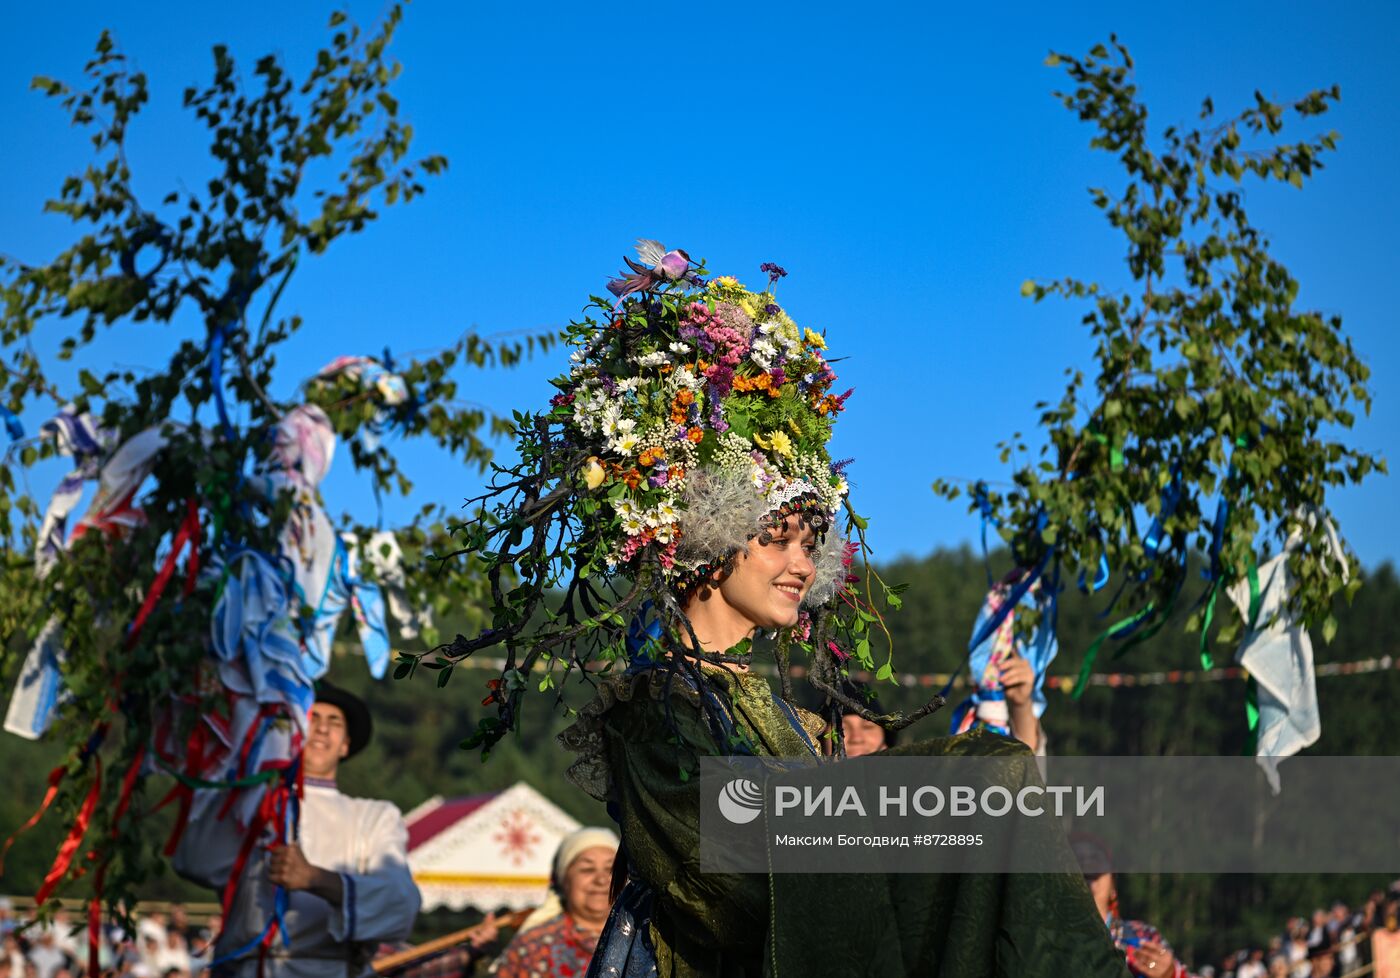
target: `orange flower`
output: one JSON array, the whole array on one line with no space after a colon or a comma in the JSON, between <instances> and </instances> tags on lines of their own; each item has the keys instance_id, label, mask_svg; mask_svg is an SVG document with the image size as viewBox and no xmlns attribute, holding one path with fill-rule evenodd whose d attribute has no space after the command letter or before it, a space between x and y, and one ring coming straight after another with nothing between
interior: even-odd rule
<instances>
[{"instance_id":1,"label":"orange flower","mask_svg":"<svg viewBox=\"0 0 1400 978\"><path fill-rule=\"evenodd\" d=\"M676 396L675 401L684 406L690 405L694 400L694 394L689 388L683 388Z\"/></svg>"},{"instance_id":2,"label":"orange flower","mask_svg":"<svg viewBox=\"0 0 1400 978\"><path fill-rule=\"evenodd\" d=\"M764 373L751 378L743 377L734 378L733 389L740 392L757 391L766 391L770 397L776 397L780 395L780 390L773 386L773 381L771 375Z\"/></svg>"},{"instance_id":3,"label":"orange flower","mask_svg":"<svg viewBox=\"0 0 1400 978\"><path fill-rule=\"evenodd\" d=\"M704 431L698 427L692 427L687 433L688 440L697 444L704 438Z\"/></svg>"},{"instance_id":4,"label":"orange flower","mask_svg":"<svg viewBox=\"0 0 1400 978\"><path fill-rule=\"evenodd\" d=\"M672 466L668 471L669 480L672 481L678 480L684 478L686 470L681 466Z\"/></svg>"},{"instance_id":5,"label":"orange flower","mask_svg":"<svg viewBox=\"0 0 1400 978\"><path fill-rule=\"evenodd\" d=\"M629 488L636 489L641 483L643 479L642 473L637 468L630 468L623 477L623 480Z\"/></svg>"}]
</instances>

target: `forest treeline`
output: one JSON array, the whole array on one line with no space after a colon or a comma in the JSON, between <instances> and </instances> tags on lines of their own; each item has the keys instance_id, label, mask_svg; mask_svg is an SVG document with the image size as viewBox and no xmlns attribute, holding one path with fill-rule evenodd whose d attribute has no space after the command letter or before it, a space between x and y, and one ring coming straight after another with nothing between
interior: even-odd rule
<instances>
[{"instance_id":1,"label":"forest treeline","mask_svg":"<svg viewBox=\"0 0 1400 978\"><path fill-rule=\"evenodd\" d=\"M457 746L477 724L491 671L460 668L445 690L436 688L429 673L410 681L372 681L348 640L332 671L333 680L366 696L375 716L375 742L340 772L346 792L388 798L406 810L434 795L457 796L496 791L523 779L584 822L605 822L603 808L563 777L569 759L552 738L568 721L567 711L590 698L587 684L575 681L562 690L562 703L551 712L542 696L524 716L523 729L484 761ZM1052 753L1070 755L1121 754L1215 755L1239 753L1246 741L1245 684L1240 680L1141 687L1089 687L1080 700L1050 689L1045 724ZM1385 876L1217 876L1199 875L1125 876L1119 885L1124 913L1155 922L1188 959L1201 964L1233 948L1268 939L1286 918L1341 899L1355 906L1390 879ZM889 563L880 569L887 581L908 583L903 610L889 618L899 669L905 673L953 672L965 658L970 629L987 587L982 556L965 548ZM1394 704L1400 701L1400 670L1366 675L1323 677L1317 681L1324 732L1309 754L1400 755L1400 726L1394 719ZM1319 663L1400 655L1400 581L1390 563L1374 568L1352 606L1338 608L1339 630L1333 642L1314 645ZM0 735L0 835L9 836L42 800L49 770L61 759L57 745ZM1148 672L1169 669L1199 670L1199 636L1185 633L1178 619L1117 660L1112 642L1101 651L1095 671ZM1093 638L1116 618L1105 614L1113 589L1085 598L1071 586L1062 596L1059 612L1060 651L1050 674L1074 675ZM51 816L20 838L5 861L0 893L30 893L37 887L63 835L61 819ZM145 882L144 893L151 898L209 899L205 893L167 875ZM929 694L925 688L890 688L880 690L886 707L910 707ZM947 732L947 709L914 728L927 737ZM169 817L150 818L150 832L167 833ZM169 787L153 777L147 790L155 800ZM1233 649L1215 647L1217 663L1229 662ZM1181 607L1196 598L1187 588ZM993 554L994 573L1005 568Z\"/></svg>"}]
</instances>

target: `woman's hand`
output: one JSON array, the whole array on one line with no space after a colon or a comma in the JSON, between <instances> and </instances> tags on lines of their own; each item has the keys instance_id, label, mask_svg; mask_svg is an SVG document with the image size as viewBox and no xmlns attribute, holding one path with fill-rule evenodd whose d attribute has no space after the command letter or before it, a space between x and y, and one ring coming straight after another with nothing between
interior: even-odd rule
<instances>
[{"instance_id":1,"label":"woman's hand","mask_svg":"<svg viewBox=\"0 0 1400 978\"><path fill-rule=\"evenodd\" d=\"M1176 968L1176 961L1171 951L1159 943L1151 942L1144 942L1133 949L1132 965L1135 973L1150 978L1173 978Z\"/></svg>"},{"instance_id":2,"label":"woman's hand","mask_svg":"<svg viewBox=\"0 0 1400 978\"><path fill-rule=\"evenodd\" d=\"M479 949L496 940L500 929L500 921L492 910L481 922L473 927L468 937L468 941L474 949Z\"/></svg>"},{"instance_id":3,"label":"woman's hand","mask_svg":"<svg viewBox=\"0 0 1400 978\"><path fill-rule=\"evenodd\" d=\"M1013 650L1000 661L999 680L1004 690L1013 735L1029 746L1033 752L1037 749L1039 738L1039 725L1034 713L1032 700L1035 678L1034 670L1027 659Z\"/></svg>"},{"instance_id":4,"label":"woman's hand","mask_svg":"<svg viewBox=\"0 0 1400 978\"><path fill-rule=\"evenodd\" d=\"M1013 712L1019 707L1030 707L1035 677L1034 671L1029 661L1013 650L1001 662L999 680L1005 692L1008 708Z\"/></svg>"}]
</instances>

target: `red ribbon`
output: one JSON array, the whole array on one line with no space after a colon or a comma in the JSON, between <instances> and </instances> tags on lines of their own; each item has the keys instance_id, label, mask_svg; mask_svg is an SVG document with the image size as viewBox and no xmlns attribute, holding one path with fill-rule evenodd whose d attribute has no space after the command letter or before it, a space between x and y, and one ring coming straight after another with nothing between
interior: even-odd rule
<instances>
[{"instance_id":1,"label":"red ribbon","mask_svg":"<svg viewBox=\"0 0 1400 978\"><path fill-rule=\"evenodd\" d=\"M35 826L41 819L56 797L59 784L62 780L66 771L66 766L61 764L53 769L50 773L48 779L49 786L39 807L33 815L8 838L0 852L0 876L4 871L4 860L9 850L19 836Z\"/></svg>"},{"instance_id":2,"label":"red ribbon","mask_svg":"<svg viewBox=\"0 0 1400 978\"><path fill-rule=\"evenodd\" d=\"M165 846L164 852L167 857L174 856L187 825L192 807L194 789L189 785L178 780L167 795L156 806L157 811L171 801L178 799L178 812L175 824ZM209 732L208 727L201 721L190 736L186 749L184 773L186 777L196 777L203 770L205 753Z\"/></svg>"},{"instance_id":3,"label":"red ribbon","mask_svg":"<svg viewBox=\"0 0 1400 978\"><path fill-rule=\"evenodd\" d=\"M186 515L127 635L126 648L134 647L147 620L170 580L181 552L193 541L185 593L191 593L198 566L199 517L195 501L191 497L187 502ZM101 794L101 757L95 753L107 726L100 725L88 747L95 764L92 786L35 898L36 905L42 905L69 870L86 834ZM127 809L145 754L144 744L126 773L112 824L114 833L117 822ZM39 810L15 835L19 834L37 823L53 800L65 769L59 766L50 775L50 787ZM117 712L122 677L118 677L106 710ZM99 868L96 879L99 898L106 866L105 860ZM89 907L90 942L92 938L93 910ZM13 835L5 847L6 852L15 839ZM130 496L119 505L125 508Z\"/></svg>"},{"instance_id":4,"label":"red ribbon","mask_svg":"<svg viewBox=\"0 0 1400 978\"><path fill-rule=\"evenodd\" d=\"M184 593L188 595L192 590L198 567L198 547L197 542L199 530L198 510L193 499L188 499L187 504L187 515L178 530L170 550L162 564L128 632L126 643L128 649L134 647L147 620L168 584L180 554L192 538L196 541L192 550Z\"/></svg>"},{"instance_id":5,"label":"red ribbon","mask_svg":"<svg viewBox=\"0 0 1400 978\"><path fill-rule=\"evenodd\" d=\"M103 858L94 877L93 894L88 906L87 922L88 926L88 966L89 978L99 978L100 973L99 956L100 940L101 906L108 860ZM127 810L145 757L146 749L143 744L138 750L124 777L121 791L111 824L111 836L116 837L120 820Z\"/></svg>"},{"instance_id":6,"label":"red ribbon","mask_svg":"<svg viewBox=\"0 0 1400 978\"><path fill-rule=\"evenodd\" d=\"M92 786L67 836L61 845L55 860L35 897L35 906L42 906L55 887L67 872L81 844L98 802L100 794L102 769L100 755L94 755L94 773Z\"/></svg>"}]
</instances>

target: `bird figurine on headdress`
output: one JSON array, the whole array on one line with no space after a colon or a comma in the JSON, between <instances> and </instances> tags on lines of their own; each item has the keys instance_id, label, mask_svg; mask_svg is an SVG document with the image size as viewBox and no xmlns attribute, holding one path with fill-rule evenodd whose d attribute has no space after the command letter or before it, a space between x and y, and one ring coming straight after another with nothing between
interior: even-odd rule
<instances>
[{"instance_id":1,"label":"bird figurine on headdress","mask_svg":"<svg viewBox=\"0 0 1400 978\"><path fill-rule=\"evenodd\" d=\"M636 292L645 291L663 282L673 282L694 277L690 274L691 260L685 250L677 249L667 251L661 243L650 239L639 239L636 249L642 264L624 256L625 262L633 274L622 273L622 277L611 280L608 284L609 290L620 299Z\"/></svg>"}]
</instances>

